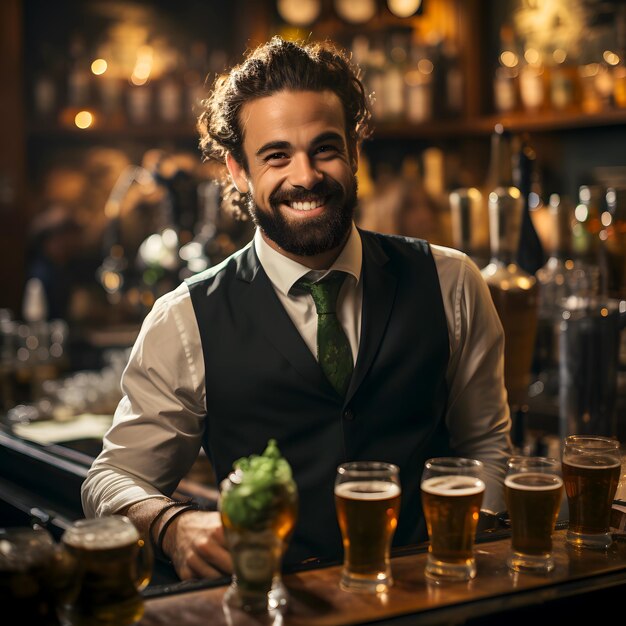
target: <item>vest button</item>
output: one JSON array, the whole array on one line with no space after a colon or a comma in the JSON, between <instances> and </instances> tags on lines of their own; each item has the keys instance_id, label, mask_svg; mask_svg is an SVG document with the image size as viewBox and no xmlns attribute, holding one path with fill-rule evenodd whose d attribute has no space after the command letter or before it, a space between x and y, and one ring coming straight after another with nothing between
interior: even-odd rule
<instances>
[{"instance_id":1,"label":"vest button","mask_svg":"<svg viewBox=\"0 0 626 626\"><path fill-rule=\"evenodd\" d=\"M348 408L344 410L343 414L343 418L348 421L352 421L355 419L355 415L352 409Z\"/></svg>"}]
</instances>

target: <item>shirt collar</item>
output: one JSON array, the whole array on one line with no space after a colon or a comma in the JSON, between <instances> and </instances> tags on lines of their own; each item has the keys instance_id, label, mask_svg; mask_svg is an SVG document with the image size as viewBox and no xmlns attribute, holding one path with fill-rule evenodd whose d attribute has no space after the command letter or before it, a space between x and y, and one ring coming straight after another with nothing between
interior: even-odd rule
<instances>
[{"instance_id":1,"label":"shirt collar","mask_svg":"<svg viewBox=\"0 0 626 626\"><path fill-rule=\"evenodd\" d=\"M356 284L359 282L362 268L362 244L359 232L353 222L349 236L340 254L330 268L319 271L315 271L283 255L271 247L263 238L259 229L255 230L254 241L255 251L264 270L275 288L287 296L291 288L299 279L310 273L314 280L318 280L333 269L345 272L354 277Z\"/></svg>"}]
</instances>

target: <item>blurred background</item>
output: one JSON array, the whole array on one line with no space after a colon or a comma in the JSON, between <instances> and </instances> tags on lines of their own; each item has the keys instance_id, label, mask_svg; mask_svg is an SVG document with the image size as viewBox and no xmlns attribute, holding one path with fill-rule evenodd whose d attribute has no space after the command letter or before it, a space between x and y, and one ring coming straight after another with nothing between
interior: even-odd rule
<instances>
[{"instance_id":1,"label":"blurred background","mask_svg":"<svg viewBox=\"0 0 626 626\"><path fill-rule=\"evenodd\" d=\"M251 239L251 223L232 213L219 183L225 173L218 165L201 162L194 120L215 76L240 59L243 52L277 34L290 39L331 39L350 51L372 98L376 132L362 147L357 223L364 228L419 237L465 250L483 270L507 332L507 385L517 426L516 445L527 451L546 451L553 436L581 428L620 434L626 421L626 341L623 334L626 286L626 4L617 0L61 0L4 0L0 5L0 146L1 380L3 421L15 430L40 420L73 421L86 413L111 416L119 397L119 375L140 324L156 298L188 276L218 262ZM516 219L505 218L509 200L520 213Z\"/></svg>"}]
</instances>

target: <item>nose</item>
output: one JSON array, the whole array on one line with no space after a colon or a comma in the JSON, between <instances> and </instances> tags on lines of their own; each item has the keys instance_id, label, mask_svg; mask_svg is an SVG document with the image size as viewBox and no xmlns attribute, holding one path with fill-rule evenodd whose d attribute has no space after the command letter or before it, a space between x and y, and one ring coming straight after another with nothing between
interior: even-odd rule
<instances>
[{"instance_id":1,"label":"nose","mask_svg":"<svg viewBox=\"0 0 626 626\"><path fill-rule=\"evenodd\" d=\"M313 162L309 155L305 154L295 154L292 159L291 170L289 178L289 182L295 187L301 187L306 189L310 189L323 180L323 174L315 167Z\"/></svg>"}]
</instances>

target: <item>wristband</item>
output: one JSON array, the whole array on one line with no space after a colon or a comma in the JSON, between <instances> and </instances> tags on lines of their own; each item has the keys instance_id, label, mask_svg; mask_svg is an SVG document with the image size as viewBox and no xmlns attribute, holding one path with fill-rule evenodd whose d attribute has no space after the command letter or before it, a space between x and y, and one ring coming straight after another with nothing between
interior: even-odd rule
<instances>
[{"instance_id":1,"label":"wristband","mask_svg":"<svg viewBox=\"0 0 626 626\"><path fill-rule=\"evenodd\" d=\"M172 501L160 509L151 522L149 528L149 534L150 542L152 546L155 558L167 563L171 563L171 560L167 557L163 551L162 546L166 530L174 519L180 514L188 510L196 510L200 507L191 499L184 501ZM172 514L164 524L157 536L156 541L154 538L154 529L159 521L167 511L176 507L180 507L180 509Z\"/></svg>"}]
</instances>

